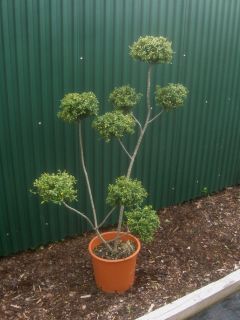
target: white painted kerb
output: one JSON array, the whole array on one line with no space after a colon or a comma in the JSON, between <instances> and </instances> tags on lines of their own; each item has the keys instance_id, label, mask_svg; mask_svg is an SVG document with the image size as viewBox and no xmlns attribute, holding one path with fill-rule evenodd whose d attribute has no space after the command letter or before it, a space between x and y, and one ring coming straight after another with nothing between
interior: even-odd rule
<instances>
[{"instance_id":1,"label":"white painted kerb","mask_svg":"<svg viewBox=\"0 0 240 320\"><path fill-rule=\"evenodd\" d=\"M239 290L240 290L240 269L223 278L206 286L195 291L175 301L156 310L141 317L135 320L182 320L192 316L213 304L223 299L229 295Z\"/></svg>"}]
</instances>

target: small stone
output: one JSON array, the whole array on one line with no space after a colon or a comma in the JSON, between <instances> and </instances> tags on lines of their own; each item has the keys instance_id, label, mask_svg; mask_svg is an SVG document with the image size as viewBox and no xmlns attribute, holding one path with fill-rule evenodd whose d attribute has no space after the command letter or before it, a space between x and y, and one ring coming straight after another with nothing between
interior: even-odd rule
<instances>
[{"instance_id":1,"label":"small stone","mask_svg":"<svg viewBox=\"0 0 240 320\"><path fill-rule=\"evenodd\" d=\"M151 304L151 305L148 310L148 314L149 313L153 310L154 306L154 304Z\"/></svg>"},{"instance_id":2,"label":"small stone","mask_svg":"<svg viewBox=\"0 0 240 320\"><path fill-rule=\"evenodd\" d=\"M70 298L71 297L74 297L76 294L76 292L73 292L73 291L69 293Z\"/></svg>"},{"instance_id":3,"label":"small stone","mask_svg":"<svg viewBox=\"0 0 240 320\"><path fill-rule=\"evenodd\" d=\"M92 297L91 296L91 294L86 294L88 295L84 295L80 297L80 298L84 299Z\"/></svg>"}]
</instances>

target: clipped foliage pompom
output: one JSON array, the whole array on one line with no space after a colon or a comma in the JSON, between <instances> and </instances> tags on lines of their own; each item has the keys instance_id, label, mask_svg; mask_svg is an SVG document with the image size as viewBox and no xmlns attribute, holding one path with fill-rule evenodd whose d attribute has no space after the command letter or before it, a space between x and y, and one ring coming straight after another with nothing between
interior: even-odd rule
<instances>
[{"instance_id":1,"label":"clipped foliage pompom","mask_svg":"<svg viewBox=\"0 0 240 320\"><path fill-rule=\"evenodd\" d=\"M130 115L132 114L124 114L120 111L114 111L112 112L108 112L101 116L98 116L93 122L93 126L103 138L107 142L109 142L112 137L118 138L122 138L125 134L132 134L134 131L135 123L134 118Z\"/></svg>"},{"instance_id":2,"label":"clipped foliage pompom","mask_svg":"<svg viewBox=\"0 0 240 320\"><path fill-rule=\"evenodd\" d=\"M173 55L173 51L171 47L171 42L166 39L165 37L159 36L160 37L152 36L146 36L142 37L142 35L139 39L130 46L130 55L135 59L143 61L149 63L161 64L162 63L170 63L172 60Z\"/></svg>"},{"instance_id":3,"label":"clipped foliage pompom","mask_svg":"<svg viewBox=\"0 0 240 320\"><path fill-rule=\"evenodd\" d=\"M152 206L146 206L143 208L137 208L125 213L125 214L127 218L127 224L130 231L132 233L138 236L139 236L142 241L147 243L153 240L154 239L154 235L157 230L159 227L160 223L158 215L157 215L155 210L153 210Z\"/></svg>"},{"instance_id":4,"label":"clipped foliage pompom","mask_svg":"<svg viewBox=\"0 0 240 320\"><path fill-rule=\"evenodd\" d=\"M74 122L82 119L89 116L93 115L97 115L99 108L99 103L97 99L95 94L92 92L85 92L81 93L67 93L61 101L60 107L60 111L57 113L58 117L67 122Z\"/></svg>"},{"instance_id":5,"label":"clipped foliage pompom","mask_svg":"<svg viewBox=\"0 0 240 320\"><path fill-rule=\"evenodd\" d=\"M120 110L124 112L129 112L140 100L142 95L141 93L137 93L135 89L130 87L129 85L124 85L126 86L116 87L109 96L109 101L114 105L115 109Z\"/></svg>"},{"instance_id":6,"label":"clipped foliage pompom","mask_svg":"<svg viewBox=\"0 0 240 320\"><path fill-rule=\"evenodd\" d=\"M156 94L155 98L158 105L162 105L165 110L170 110L182 105L183 105L188 93L188 89L184 86L181 84L175 84L171 83L164 87L156 86L156 90L155 94Z\"/></svg>"},{"instance_id":7,"label":"clipped foliage pompom","mask_svg":"<svg viewBox=\"0 0 240 320\"><path fill-rule=\"evenodd\" d=\"M126 176L122 176L117 178L114 184L110 184L108 187L108 193L106 201L109 204L113 206L120 205L125 206L123 207L133 208L137 206L140 206L144 200L147 196L147 192L146 191L142 185L141 181L139 181L136 179L127 178Z\"/></svg>"},{"instance_id":8,"label":"clipped foliage pompom","mask_svg":"<svg viewBox=\"0 0 240 320\"><path fill-rule=\"evenodd\" d=\"M61 172L60 170L56 173L51 173L53 174L45 173L41 174L41 176L33 182L34 189L33 193L39 195L41 199L41 203L52 202L56 204L60 204L64 201L71 202L77 199L77 192L75 188L76 182L76 178L65 171Z\"/></svg>"}]
</instances>

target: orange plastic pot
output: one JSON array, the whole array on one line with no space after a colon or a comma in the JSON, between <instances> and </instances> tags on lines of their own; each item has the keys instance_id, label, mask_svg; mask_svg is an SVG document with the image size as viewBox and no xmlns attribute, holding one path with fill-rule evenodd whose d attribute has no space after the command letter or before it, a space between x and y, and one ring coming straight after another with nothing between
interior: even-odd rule
<instances>
[{"instance_id":1,"label":"orange plastic pot","mask_svg":"<svg viewBox=\"0 0 240 320\"><path fill-rule=\"evenodd\" d=\"M140 250L141 246L140 242L137 238L130 234L120 233L120 238L124 241L130 240L134 242L136 246L136 251L132 255L128 257L123 259L113 260L109 260L101 258L95 255L93 251L95 247L99 245L101 241L97 236L93 238L89 244L89 252L91 256L95 279L97 287L104 291L109 293L116 292L121 293L129 289L133 285L135 276L136 262L137 256ZM114 239L116 235L116 231L103 233L102 235L105 240L109 240Z\"/></svg>"}]
</instances>

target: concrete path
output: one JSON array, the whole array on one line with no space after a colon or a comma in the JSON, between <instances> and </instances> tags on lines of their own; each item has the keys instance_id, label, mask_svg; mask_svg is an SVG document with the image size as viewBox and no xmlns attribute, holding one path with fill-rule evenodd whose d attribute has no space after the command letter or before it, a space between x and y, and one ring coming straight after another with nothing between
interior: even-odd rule
<instances>
[{"instance_id":1,"label":"concrete path","mask_svg":"<svg viewBox=\"0 0 240 320\"><path fill-rule=\"evenodd\" d=\"M219 303L215 305L204 311L197 316L192 317L191 320L240 320L240 292L238 292Z\"/></svg>"}]
</instances>

